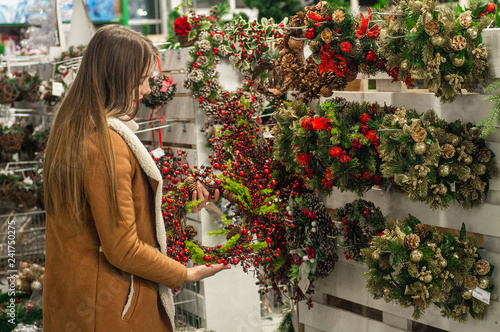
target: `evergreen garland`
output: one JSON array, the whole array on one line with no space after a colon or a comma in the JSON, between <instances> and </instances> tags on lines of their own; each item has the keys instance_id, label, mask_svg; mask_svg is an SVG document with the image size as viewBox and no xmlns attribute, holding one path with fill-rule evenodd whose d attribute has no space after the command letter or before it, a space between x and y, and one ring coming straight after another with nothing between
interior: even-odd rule
<instances>
[{"instance_id":1,"label":"evergreen garland","mask_svg":"<svg viewBox=\"0 0 500 332\"><path fill-rule=\"evenodd\" d=\"M500 125L500 93L496 93L491 93L497 90L500 89L500 80L497 81L492 83L486 88L485 92L491 94L484 99L485 100L493 103L492 109L490 113L486 118L479 121L477 126L484 126L483 131L482 137L485 138L491 133L495 131L495 121L496 125Z\"/></svg>"}]
</instances>

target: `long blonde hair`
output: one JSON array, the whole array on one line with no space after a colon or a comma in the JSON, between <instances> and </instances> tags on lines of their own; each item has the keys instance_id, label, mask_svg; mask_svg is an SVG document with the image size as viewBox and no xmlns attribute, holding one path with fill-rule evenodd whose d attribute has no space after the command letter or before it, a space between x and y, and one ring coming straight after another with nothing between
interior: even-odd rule
<instances>
[{"instance_id":1,"label":"long blonde hair","mask_svg":"<svg viewBox=\"0 0 500 332\"><path fill-rule=\"evenodd\" d=\"M119 117L129 114L133 118L138 113L139 87L146 72L156 60L158 52L149 39L130 29L119 25L108 25L98 30L92 38L86 49L77 75L57 113L48 139L44 168L44 195L47 214L57 220L72 220L79 227L84 227L87 216L84 189L83 166L89 154L87 147L91 135L97 139L96 144L104 162L107 177L104 184L105 192L109 194L110 207L115 223L121 216L118 203L116 184L115 163L112 144L107 124L107 117Z\"/></svg>"}]
</instances>

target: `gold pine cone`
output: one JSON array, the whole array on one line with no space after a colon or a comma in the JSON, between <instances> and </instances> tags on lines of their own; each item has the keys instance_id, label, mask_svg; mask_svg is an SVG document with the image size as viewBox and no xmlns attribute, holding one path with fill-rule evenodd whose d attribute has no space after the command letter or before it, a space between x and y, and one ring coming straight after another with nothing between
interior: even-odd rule
<instances>
[{"instance_id":1,"label":"gold pine cone","mask_svg":"<svg viewBox=\"0 0 500 332\"><path fill-rule=\"evenodd\" d=\"M459 22L462 29L466 29L470 26L472 22L472 18L469 11L460 14L459 18Z\"/></svg>"},{"instance_id":2,"label":"gold pine cone","mask_svg":"<svg viewBox=\"0 0 500 332\"><path fill-rule=\"evenodd\" d=\"M421 127L416 127L411 133L412 139L416 142L423 142L427 136L427 132L425 128Z\"/></svg>"},{"instance_id":3,"label":"gold pine cone","mask_svg":"<svg viewBox=\"0 0 500 332\"><path fill-rule=\"evenodd\" d=\"M446 144L442 146L444 147L443 148L442 153L443 158L448 159L452 158L455 154L455 148L450 144Z\"/></svg>"},{"instance_id":4,"label":"gold pine cone","mask_svg":"<svg viewBox=\"0 0 500 332\"><path fill-rule=\"evenodd\" d=\"M477 287L479 283L478 284L478 279L474 276L469 276L464 282L464 287L468 289L468 290L472 290L476 288Z\"/></svg>"},{"instance_id":5,"label":"gold pine cone","mask_svg":"<svg viewBox=\"0 0 500 332\"><path fill-rule=\"evenodd\" d=\"M420 243L420 238L418 235L414 234L409 234L408 236L407 234L404 240L404 245L407 249L412 250L417 249Z\"/></svg>"},{"instance_id":6,"label":"gold pine cone","mask_svg":"<svg viewBox=\"0 0 500 332\"><path fill-rule=\"evenodd\" d=\"M454 36L451 43L452 49L455 51L459 51L463 50L466 46L467 42L466 38L460 35L456 35L458 36Z\"/></svg>"},{"instance_id":7,"label":"gold pine cone","mask_svg":"<svg viewBox=\"0 0 500 332\"><path fill-rule=\"evenodd\" d=\"M483 259L482 259L478 261L477 260L475 267L476 273L480 275L485 275L489 273L491 267L490 266L489 262Z\"/></svg>"},{"instance_id":8,"label":"gold pine cone","mask_svg":"<svg viewBox=\"0 0 500 332\"><path fill-rule=\"evenodd\" d=\"M328 28L326 28L322 31L321 35L321 39L326 43L329 44L333 39L333 35L332 31Z\"/></svg>"},{"instance_id":9,"label":"gold pine cone","mask_svg":"<svg viewBox=\"0 0 500 332\"><path fill-rule=\"evenodd\" d=\"M477 160L482 163L488 163L491 159L491 152L488 148L484 148L477 152Z\"/></svg>"},{"instance_id":10,"label":"gold pine cone","mask_svg":"<svg viewBox=\"0 0 500 332\"><path fill-rule=\"evenodd\" d=\"M417 224L414 230L414 234L418 235L420 239L422 239L426 238L429 233L430 229L430 226L425 224Z\"/></svg>"},{"instance_id":11,"label":"gold pine cone","mask_svg":"<svg viewBox=\"0 0 500 332\"><path fill-rule=\"evenodd\" d=\"M440 26L438 21L434 19L432 19L425 24L425 31L428 35L433 36L437 34L439 32Z\"/></svg>"}]
</instances>

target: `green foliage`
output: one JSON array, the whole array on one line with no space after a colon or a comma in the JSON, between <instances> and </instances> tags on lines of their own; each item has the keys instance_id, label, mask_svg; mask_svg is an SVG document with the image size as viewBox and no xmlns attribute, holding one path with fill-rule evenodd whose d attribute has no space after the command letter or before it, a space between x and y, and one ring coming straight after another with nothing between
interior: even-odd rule
<instances>
[{"instance_id":1,"label":"green foliage","mask_svg":"<svg viewBox=\"0 0 500 332\"><path fill-rule=\"evenodd\" d=\"M300 0L279 0L270 2L265 0L243 0L243 2L247 7L251 8L255 8L259 10L259 20L262 18L273 18L276 22L280 22L284 19L290 16L294 15L299 11L303 9Z\"/></svg>"},{"instance_id":2,"label":"green foliage","mask_svg":"<svg viewBox=\"0 0 500 332\"><path fill-rule=\"evenodd\" d=\"M237 234L230 239L220 248L219 253L223 255L227 253L229 248L233 248L240 237L240 234Z\"/></svg>"},{"instance_id":3,"label":"green foliage","mask_svg":"<svg viewBox=\"0 0 500 332\"><path fill-rule=\"evenodd\" d=\"M493 103L491 112L487 117L483 119L478 122L478 126L484 126L482 134L482 137L485 138L491 133L495 132L495 124L500 126L500 92L495 90L500 89L500 80L497 80L489 85L485 90L485 92L492 93L483 100Z\"/></svg>"},{"instance_id":4,"label":"green foliage","mask_svg":"<svg viewBox=\"0 0 500 332\"><path fill-rule=\"evenodd\" d=\"M249 247L253 249L252 250L253 252L258 251L268 246L267 242L263 241L259 242L250 244L244 244L243 247L245 248Z\"/></svg>"},{"instance_id":5,"label":"green foliage","mask_svg":"<svg viewBox=\"0 0 500 332\"><path fill-rule=\"evenodd\" d=\"M294 330L292 320L292 315L291 311L287 311L283 316L282 320L278 328L278 332L294 332Z\"/></svg>"},{"instance_id":6,"label":"green foliage","mask_svg":"<svg viewBox=\"0 0 500 332\"><path fill-rule=\"evenodd\" d=\"M185 241L185 246L187 250L188 248L190 255L190 257L194 263L199 264L203 264L207 263L203 258L205 255L204 251L193 242L191 241ZM215 256L212 254L208 254L211 258Z\"/></svg>"},{"instance_id":7,"label":"green foliage","mask_svg":"<svg viewBox=\"0 0 500 332\"><path fill-rule=\"evenodd\" d=\"M201 200L198 200L194 201L189 201L185 202L185 206L187 213L190 213L194 207L195 207L203 201Z\"/></svg>"},{"instance_id":8,"label":"green foliage","mask_svg":"<svg viewBox=\"0 0 500 332\"><path fill-rule=\"evenodd\" d=\"M227 229L221 229L223 230L218 230L210 231L209 230L208 235L215 236L225 235L229 232L228 231Z\"/></svg>"},{"instance_id":9,"label":"green foliage","mask_svg":"<svg viewBox=\"0 0 500 332\"><path fill-rule=\"evenodd\" d=\"M273 266L275 270L275 271L279 270L286 261L286 259L284 255L280 255L280 256L274 259Z\"/></svg>"}]
</instances>

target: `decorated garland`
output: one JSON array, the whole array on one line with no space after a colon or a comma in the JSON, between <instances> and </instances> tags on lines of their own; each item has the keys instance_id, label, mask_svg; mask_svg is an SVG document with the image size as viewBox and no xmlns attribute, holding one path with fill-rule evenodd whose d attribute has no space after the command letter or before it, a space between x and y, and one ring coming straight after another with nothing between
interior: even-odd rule
<instances>
[{"instance_id":1,"label":"decorated garland","mask_svg":"<svg viewBox=\"0 0 500 332\"><path fill-rule=\"evenodd\" d=\"M403 220L387 221L386 228L381 236L374 237L369 248L362 249L361 253L370 270L365 274L368 278L367 288L375 299L383 298L387 302L395 301L403 307L413 307L413 317L417 319L434 303L440 308L443 316L457 320L461 322L466 322L469 314L475 319L482 319L487 305L476 298L474 291L478 288L491 292L493 286L489 279L492 273L493 267L486 261L481 259L477 252L478 248L475 239L466 237L465 226L462 226L460 236L456 237L447 232L443 233L430 226L422 224L417 218L410 216Z\"/></svg>"},{"instance_id":2,"label":"decorated garland","mask_svg":"<svg viewBox=\"0 0 500 332\"><path fill-rule=\"evenodd\" d=\"M160 73L155 76L149 78L149 85L151 90L150 94L144 96L143 101L144 105L149 108L155 108L166 104L174 98L177 88L177 83L173 81L171 74L170 76Z\"/></svg>"},{"instance_id":3,"label":"decorated garland","mask_svg":"<svg viewBox=\"0 0 500 332\"><path fill-rule=\"evenodd\" d=\"M370 202L360 199L358 199L341 207L336 209L335 217L342 226L338 228L337 235L342 235L343 241L342 247L346 248L344 254L346 259L361 260L360 253L362 249L368 247L373 237L380 234L385 228L385 219L380 209Z\"/></svg>"},{"instance_id":4,"label":"decorated garland","mask_svg":"<svg viewBox=\"0 0 500 332\"><path fill-rule=\"evenodd\" d=\"M428 111L422 118L414 111L407 111L403 107L391 115L386 115L384 126L390 130L383 132L384 141L379 148L380 156L383 162L381 168L383 176L388 178L392 177L410 199L425 202L433 209L446 209L452 201L456 201L464 208L468 209L483 203L488 191L489 179L497 177L499 172L494 156L491 150L487 148L484 141L481 137L481 130L471 124L463 124L459 121L449 124L439 119L433 111Z\"/></svg>"},{"instance_id":5,"label":"decorated garland","mask_svg":"<svg viewBox=\"0 0 500 332\"><path fill-rule=\"evenodd\" d=\"M323 194L329 195L334 186L343 190L349 190L361 195L375 185L381 185L383 181L379 174L380 161L377 157L378 153L379 140L377 130L385 112L383 108L375 104L368 104L348 103L343 99L338 98L321 104L316 117L314 112L308 109L303 103L296 101L279 108L275 117L279 124L275 132L276 137L274 151L274 157L284 163L289 170L302 176L310 189L317 189Z\"/></svg>"},{"instance_id":6,"label":"decorated garland","mask_svg":"<svg viewBox=\"0 0 500 332\"><path fill-rule=\"evenodd\" d=\"M379 52L387 61L386 67L389 74L411 86L414 79L423 79L425 86L444 102L452 102L463 88L472 91L479 86L486 86L490 80L489 67L485 60L488 54L481 42L481 31L491 23L491 19L485 16L478 21L472 20L480 14L480 10L466 10L458 4L455 12L449 7L437 9L438 1L434 0L400 0L385 18Z\"/></svg>"}]
</instances>

